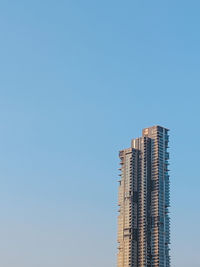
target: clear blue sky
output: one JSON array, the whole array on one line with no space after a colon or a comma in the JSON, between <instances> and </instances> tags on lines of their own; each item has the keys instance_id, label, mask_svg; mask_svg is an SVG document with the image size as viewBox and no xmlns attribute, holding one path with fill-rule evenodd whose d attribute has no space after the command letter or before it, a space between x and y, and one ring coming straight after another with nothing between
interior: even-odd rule
<instances>
[{"instance_id":1,"label":"clear blue sky","mask_svg":"<svg viewBox=\"0 0 200 267\"><path fill-rule=\"evenodd\" d=\"M116 250L118 155L120 149L130 146L130 140L141 135L142 128L158 124L170 128L171 176L172 266L181 267L200 267L200 234L200 216L199 212L200 194L199 154L200 144L198 136L200 132L199 116L200 112L200 1L170 0L166 1L154 0L121 1L107 0L63 1L40 0L30 1L20 0L16 1L2 0L0 4L0 177L0 266L8 267L116 267Z\"/></svg>"}]
</instances>

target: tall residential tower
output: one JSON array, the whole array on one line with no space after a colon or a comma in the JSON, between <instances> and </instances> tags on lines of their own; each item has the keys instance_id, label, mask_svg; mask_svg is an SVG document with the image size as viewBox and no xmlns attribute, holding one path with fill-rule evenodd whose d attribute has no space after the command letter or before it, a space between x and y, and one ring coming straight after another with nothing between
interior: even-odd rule
<instances>
[{"instance_id":1,"label":"tall residential tower","mask_svg":"<svg viewBox=\"0 0 200 267\"><path fill-rule=\"evenodd\" d=\"M123 150L119 152L121 177L119 181L119 194L118 239L118 260L117 267L170 267L170 258L169 253L170 235L169 209L169 181L168 166L169 154L167 150L169 138L168 133L169 130L160 126L154 126L149 128L144 129L140 138L133 139L131 143L131 147Z\"/></svg>"}]
</instances>

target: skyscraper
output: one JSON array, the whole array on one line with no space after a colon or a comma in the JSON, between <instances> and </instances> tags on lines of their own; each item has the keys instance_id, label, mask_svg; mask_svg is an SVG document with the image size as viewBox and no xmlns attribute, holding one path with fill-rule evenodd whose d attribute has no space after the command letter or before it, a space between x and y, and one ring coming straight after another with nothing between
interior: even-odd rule
<instances>
[{"instance_id":1,"label":"skyscraper","mask_svg":"<svg viewBox=\"0 0 200 267\"><path fill-rule=\"evenodd\" d=\"M140 138L133 139L131 143L131 147L123 150L119 152L120 162L120 172L118 204L119 205L118 228L118 267L170 267L169 245L170 243L169 214L169 183L168 164L169 154L167 150L169 138L168 133L169 130L160 126L154 126L149 128L144 129Z\"/></svg>"}]
</instances>

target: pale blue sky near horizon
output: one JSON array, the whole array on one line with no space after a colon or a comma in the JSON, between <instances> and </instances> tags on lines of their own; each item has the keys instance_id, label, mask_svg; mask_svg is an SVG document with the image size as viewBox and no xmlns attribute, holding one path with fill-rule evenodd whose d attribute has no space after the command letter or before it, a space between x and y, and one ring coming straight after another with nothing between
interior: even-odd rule
<instances>
[{"instance_id":1,"label":"pale blue sky near horizon","mask_svg":"<svg viewBox=\"0 0 200 267\"><path fill-rule=\"evenodd\" d=\"M7 267L116 267L117 244L116 239L117 224L118 150L129 147L131 139L140 136L143 128L158 124L170 129L171 211L171 246L172 266L181 267L199 267L200 215L199 211L200 195L199 155L200 145L198 137L199 132L200 96L200 1L182 1L151 1L122 1L62 0L8 1L2 0L0 4L0 167L0 266Z\"/></svg>"}]
</instances>

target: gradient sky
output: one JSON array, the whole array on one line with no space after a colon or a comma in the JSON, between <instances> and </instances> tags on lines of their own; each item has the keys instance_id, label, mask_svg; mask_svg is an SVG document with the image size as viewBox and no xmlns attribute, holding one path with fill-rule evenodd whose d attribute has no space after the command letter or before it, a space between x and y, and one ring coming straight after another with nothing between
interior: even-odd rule
<instances>
[{"instance_id":1,"label":"gradient sky","mask_svg":"<svg viewBox=\"0 0 200 267\"><path fill-rule=\"evenodd\" d=\"M165 1L155 0L149 1L87 0L83 1L69 0L37 0L33 1L17 0L2 0L0 4L0 177L0 267L116 267L116 249L118 157L119 150L130 146L131 139L140 136L142 128L158 124L170 128L171 180L172 266L181 267L200 267L200 234L200 215L199 211L200 193L199 155L200 147L199 137L200 129L199 117L200 109L200 1L169 0Z\"/></svg>"}]
</instances>

